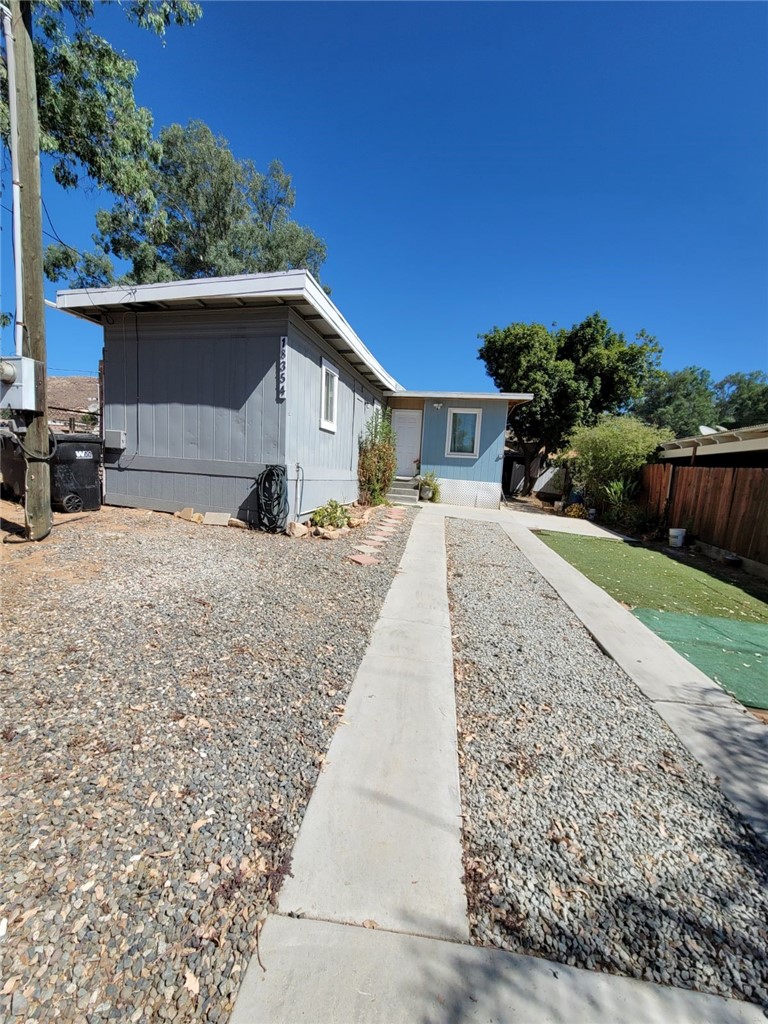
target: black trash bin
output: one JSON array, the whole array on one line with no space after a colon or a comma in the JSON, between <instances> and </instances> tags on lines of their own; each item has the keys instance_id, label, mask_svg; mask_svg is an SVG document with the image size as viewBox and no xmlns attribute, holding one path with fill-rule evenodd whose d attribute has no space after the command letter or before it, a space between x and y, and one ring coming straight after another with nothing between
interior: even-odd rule
<instances>
[{"instance_id":1,"label":"black trash bin","mask_svg":"<svg viewBox=\"0 0 768 1024\"><path fill-rule=\"evenodd\" d=\"M101 499L100 469L102 449L101 438L92 434L56 434L57 450L51 462L51 503L53 508L65 512L94 511L100 509Z\"/></svg>"},{"instance_id":2,"label":"black trash bin","mask_svg":"<svg viewBox=\"0 0 768 1024\"><path fill-rule=\"evenodd\" d=\"M97 435L60 433L56 435L57 448L50 465L51 507L65 512L94 511L101 507L100 469L102 450L102 441ZM0 438L2 464L3 490L7 496L20 499L24 497L26 468L24 455L16 438L4 433Z\"/></svg>"}]
</instances>

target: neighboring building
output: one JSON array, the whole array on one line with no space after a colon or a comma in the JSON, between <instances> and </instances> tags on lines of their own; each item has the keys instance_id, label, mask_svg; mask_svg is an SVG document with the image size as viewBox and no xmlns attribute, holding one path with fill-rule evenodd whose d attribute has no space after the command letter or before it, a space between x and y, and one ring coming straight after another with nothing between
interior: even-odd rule
<instances>
[{"instance_id":1,"label":"neighboring building","mask_svg":"<svg viewBox=\"0 0 768 1024\"><path fill-rule=\"evenodd\" d=\"M662 461L672 460L675 465L691 466L698 465L713 467L748 467L757 468L768 467L768 425L763 424L729 430L720 430L666 442L660 446L659 457Z\"/></svg>"},{"instance_id":2,"label":"neighboring building","mask_svg":"<svg viewBox=\"0 0 768 1024\"><path fill-rule=\"evenodd\" d=\"M413 476L419 459L422 470L433 469L441 480L444 501L499 507L506 413L510 402L530 401L530 395L406 392L376 360L312 276L304 270L279 273L58 292L57 307L104 327L105 502L111 504L170 511L189 505L201 511L224 511L248 520L253 518L256 479L268 465L286 467L290 518L302 518L331 498L348 504L357 498L358 439L373 410L390 404L398 437L398 475Z\"/></svg>"}]
</instances>

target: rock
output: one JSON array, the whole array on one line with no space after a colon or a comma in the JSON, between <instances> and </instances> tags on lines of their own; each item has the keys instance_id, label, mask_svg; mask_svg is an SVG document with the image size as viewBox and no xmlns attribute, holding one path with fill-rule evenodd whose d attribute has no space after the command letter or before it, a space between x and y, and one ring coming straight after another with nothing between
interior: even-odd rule
<instances>
[{"instance_id":1,"label":"rock","mask_svg":"<svg viewBox=\"0 0 768 1024\"><path fill-rule=\"evenodd\" d=\"M26 1012L28 1005L28 1001L21 991L19 990L13 993L11 1005L11 1015L21 1015Z\"/></svg>"},{"instance_id":2,"label":"rock","mask_svg":"<svg viewBox=\"0 0 768 1024\"><path fill-rule=\"evenodd\" d=\"M339 540L339 531L332 528L321 528L321 531L319 535L322 539L329 540Z\"/></svg>"},{"instance_id":3,"label":"rock","mask_svg":"<svg viewBox=\"0 0 768 1024\"><path fill-rule=\"evenodd\" d=\"M190 507L186 507L173 513L175 517L189 521L193 521L193 516L195 515L194 508Z\"/></svg>"},{"instance_id":4,"label":"rock","mask_svg":"<svg viewBox=\"0 0 768 1024\"><path fill-rule=\"evenodd\" d=\"M298 522L289 522L286 528L286 534L290 537L299 538L307 536L311 530L305 525Z\"/></svg>"},{"instance_id":5,"label":"rock","mask_svg":"<svg viewBox=\"0 0 768 1024\"><path fill-rule=\"evenodd\" d=\"M203 525L228 526L229 524L230 517L229 513L215 512L206 512L202 520Z\"/></svg>"},{"instance_id":6,"label":"rock","mask_svg":"<svg viewBox=\"0 0 768 1024\"><path fill-rule=\"evenodd\" d=\"M240 520L234 517L230 517L227 525L230 527L235 528L247 530L251 528L248 523L242 520Z\"/></svg>"},{"instance_id":7,"label":"rock","mask_svg":"<svg viewBox=\"0 0 768 1024\"><path fill-rule=\"evenodd\" d=\"M199 513L194 513L192 517L191 516L191 521L199 525L204 522L204 518L203 514Z\"/></svg>"},{"instance_id":8,"label":"rock","mask_svg":"<svg viewBox=\"0 0 768 1024\"><path fill-rule=\"evenodd\" d=\"M352 517L349 521L349 527L353 529L358 528L364 525L366 519L362 518Z\"/></svg>"}]
</instances>

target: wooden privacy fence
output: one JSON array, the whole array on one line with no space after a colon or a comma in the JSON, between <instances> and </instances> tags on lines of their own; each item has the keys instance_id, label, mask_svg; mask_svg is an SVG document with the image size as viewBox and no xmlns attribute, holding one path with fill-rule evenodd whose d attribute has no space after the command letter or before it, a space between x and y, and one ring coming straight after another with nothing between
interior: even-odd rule
<instances>
[{"instance_id":1,"label":"wooden privacy fence","mask_svg":"<svg viewBox=\"0 0 768 1024\"><path fill-rule=\"evenodd\" d=\"M668 462L643 467L641 474L640 499L652 513L665 520L668 527L684 527L690 530L703 542L735 553L745 558L768 564L768 468L728 468L676 466Z\"/></svg>"}]
</instances>

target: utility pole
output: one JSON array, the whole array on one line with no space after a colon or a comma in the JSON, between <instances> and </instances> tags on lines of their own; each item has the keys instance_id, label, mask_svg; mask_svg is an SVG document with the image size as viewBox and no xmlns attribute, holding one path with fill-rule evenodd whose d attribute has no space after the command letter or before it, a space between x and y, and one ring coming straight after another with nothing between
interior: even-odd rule
<instances>
[{"instance_id":1,"label":"utility pole","mask_svg":"<svg viewBox=\"0 0 768 1024\"><path fill-rule=\"evenodd\" d=\"M25 505L26 521L26 535L29 540L41 540L50 533L52 523L50 493L50 468L48 462L35 460L34 455L47 459L50 450L46 389L46 367L47 363L43 279L42 208L40 174L39 132L34 57L32 43L32 4L27 0L10 0L16 70L17 118L17 138L11 141L17 145L20 189L22 276L24 320L22 354L38 361L41 365L37 394L37 412L29 413L24 444L28 456Z\"/></svg>"}]
</instances>

